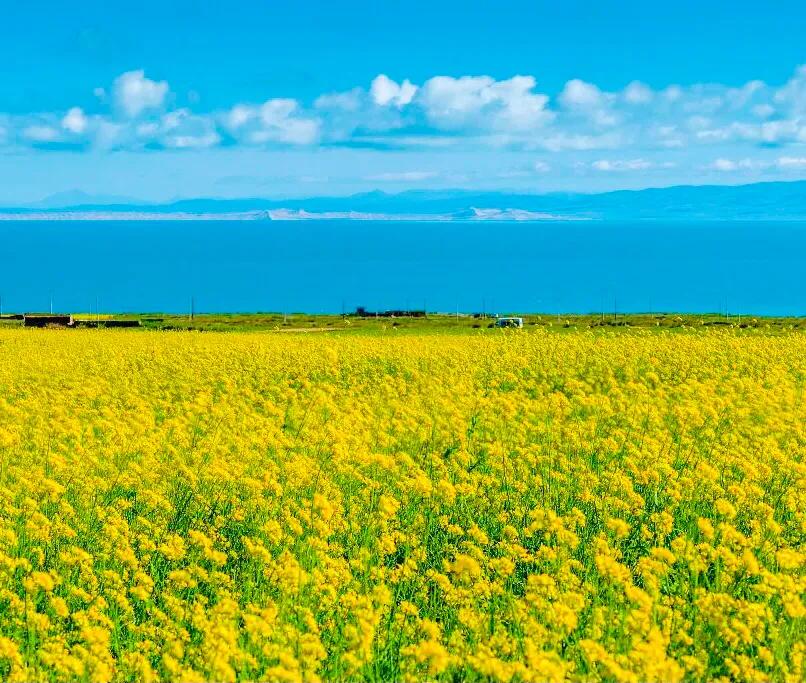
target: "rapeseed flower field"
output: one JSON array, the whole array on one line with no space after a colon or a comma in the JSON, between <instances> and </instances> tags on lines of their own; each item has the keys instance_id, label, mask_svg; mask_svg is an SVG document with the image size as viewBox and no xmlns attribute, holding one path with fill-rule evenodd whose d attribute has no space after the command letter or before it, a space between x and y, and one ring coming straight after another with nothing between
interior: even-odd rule
<instances>
[{"instance_id":1,"label":"rapeseed flower field","mask_svg":"<svg viewBox=\"0 0 806 683\"><path fill-rule=\"evenodd\" d=\"M441 680L460 681L803 681L806 674L806 465L806 336L745 330L627 331L613 333L484 331L474 335L383 336L0 330L0 679L7 681L232 681Z\"/></svg>"}]
</instances>

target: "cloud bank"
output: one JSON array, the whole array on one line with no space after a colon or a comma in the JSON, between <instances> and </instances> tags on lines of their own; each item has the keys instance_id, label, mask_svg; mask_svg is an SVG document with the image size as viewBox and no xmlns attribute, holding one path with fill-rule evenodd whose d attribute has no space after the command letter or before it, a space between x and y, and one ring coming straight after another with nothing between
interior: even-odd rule
<instances>
[{"instance_id":1,"label":"cloud bank","mask_svg":"<svg viewBox=\"0 0 806 683\"><path fill-rule=\"evenodd\" d=\"M370 82L347 91L322 93L308 103L276 93L261 102L234 102L227 110L195 111L200 96L187 97L195 109L174 106L176 99L169 83L135 69L119 75L108 85L87 84L96 97L95 105L86 109L67 103L63 111L0 115L0 149L80 150L194 150L218 147L291 148L344 147L391 149L463 149L496 148L535 153L533 172L546 173L563 154L587 153L598 157L575 162L574 168L583 173L637 173L675 167L679 161L664 160L664 155L696 154L700 170L715 173L802 172L806 167L806 66L801 66L784 84L772 85L753 79L738 87L716 84L670 85L657 89L638 81L627 82L621 90L609 91L579 78L570 79L557 94L543 93L533 75L516 75L501 80L485 75L436 75L420 83L379 74ZM425 180L428 172L377 175L379 179Z\"/></svg>"}]
</instances>

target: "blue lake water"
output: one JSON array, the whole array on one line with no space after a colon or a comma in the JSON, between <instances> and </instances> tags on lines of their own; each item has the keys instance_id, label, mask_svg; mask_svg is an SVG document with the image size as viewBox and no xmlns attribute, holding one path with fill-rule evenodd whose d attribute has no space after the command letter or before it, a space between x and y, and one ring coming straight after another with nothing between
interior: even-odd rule
<instances>
[{"instance_id":1,"label":"blue lake water","mask_svg":"<svg viewBox=\"0 0 806 683\"><path fill-rule=\"evenodd\" d=\"M193 296L197 311L220 312L253 311L339 312L363 305L369 309L426 308L430 311L544 312L643 311L722 311L778 315L806 315L806 224L794 222L608 222L456 223L325 221L228 222L19 222L0 222L0 289L4 312L48 309L52 296L54 311L90 311L98 299L101 311L187 312Z\"/></svg>"}]
</instances>

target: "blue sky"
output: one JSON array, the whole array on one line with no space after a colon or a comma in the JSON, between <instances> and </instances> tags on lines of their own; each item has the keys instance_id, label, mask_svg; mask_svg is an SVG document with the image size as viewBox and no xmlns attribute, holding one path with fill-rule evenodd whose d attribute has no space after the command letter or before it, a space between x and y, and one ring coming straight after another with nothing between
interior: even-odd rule
<instances>
[{"instance_id":1,"label":"blue sky","mask_svg":"<svg viewBox=\"0 0 806 683\"><path fill-rule=\"evenodd\" d=\"M806 10L802 3L776 2L773 10L756 2L469 2L286 2L250 1L26 3L1 1L0 43L0 202L6 205L33 202L50 194L77 189L95 195L120 195L156 200L193 196L297 196L417 188L480 188L528 191L592 191L685 183L735 183L806 178L806 50L803 46Z\"/></svg>"}]
</instances>

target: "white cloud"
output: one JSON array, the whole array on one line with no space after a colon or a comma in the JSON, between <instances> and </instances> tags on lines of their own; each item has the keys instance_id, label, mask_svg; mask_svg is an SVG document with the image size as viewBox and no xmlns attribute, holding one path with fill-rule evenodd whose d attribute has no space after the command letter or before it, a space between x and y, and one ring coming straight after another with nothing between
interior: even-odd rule
<instances>
[{"instance_id":1,"label":"white cloud","mask_svg":"<svg viewBox=\"0 0 806 683\"><path fill-rule=\"evenodd\" d=\"M646 104L652 101L654 94L652 90L645 84L639 81L633 81L623 90L623 95L624 99L627 103L635 105Z\"/></svg>"},{"instance_id":2,"label":"white cloud","mask_svg":"<svg viewBox=\"0 0 806 683\"><path fill-rule=\"evenodd\" d=\"M721 172L731 172L745 170L751 170L762 169L769 165L768 163L748 158L737 160L732 160L724 158L718 158L711 163L710 168Z\"/></svg>"},{"instance_id":3,"label":"white cloud","mask_svg":"<svg viewBox=\"0 0 806 683\"><path fill-rule=\"evenodd\" d=\"M385 74L380 74L372 81L370 89L370 94L374 102L379 106L395 106L399 108L403 107L411 102L417 92L418 88L407 79L400 84L390 79Z\"/></svg>"},{"instance_id":4,"label":"white cloud","mask_svg":"<svg viewBox=\"0 0 806 683\"><path fill-rule=\"evenodd\" d=\"M137 70L124 73L115 80L113 86L113 97L116 105L128 118L135 118L145 111L162 108L169 90L168 83L164 81L153 81L146 77L143 70Z\"/></svg>"},{"instance_id":5,"label":"white cloud","mask_svg":"<svg viewBox=\"0 0 806 683\"><path fill-rule=\"evenodd\" d=\"M101 119L98 123L94 133L93 144L97 149L106 150L120 147L126 137L126 128L124 125Z\"/></svg>"},{"instance_id":6,"label":"white cloud","mask_svg":"<svg viewBox=\"0 0 806 683\"><path fill-rule=\"evenodd\" d=\"M757 80L752 80L738 88L731 88L726 91L725 96L726 100L731 107L735 109L740 109L746 107L758 96L766 89L766 85L763 81Z\"/></svg>"},{"instance_id":7,"label":"white cloud","mask_svg":"<svg viewBox=\"0 0 806 683\"><path fill-rule=\"evenodd\" d=\"M160 131L160 127L159 123L152 121L137 124L134 131L138 137L145 139L154 137L158 135Z\"/></svg>"},{"instance_id":8,"label":"white cloud","mask_svg":"<svg viewBox=\"0 0 806 683\"><path fill-rule=\"evenodd\" d=\"M560 103L565 107L571 109L588 110L598 108L605 105L607 103L605 94L596 86L579 79L572 79L566 83L563 90L559 96Z\"/></svg>"},{"instance_id":9,"label":"white cloud","mask_svg":"<svg viewBox=\"0 0 806 683\"><path fill-rule=\"evenodd\" d=\"M775 108L768 103L764 103L755 106L751 109L752 113L759 118L768 118L775 113Z\"/></svg>"},{"instance_id":10,"label":"white cloud","mask_svg":"<svg viewBox=\"0 0 806 683\"><path fill-rule=\"evenodd\" d=\"M143 137L149 138L154 137L165 147L175 149L194 149L212 147L220 142L220 136L215 129L214 123L206 117L194 115L189 109L183 108L166 113L162 116L157 124L145 124L139 128Z\"/></svg>"},{"instance_id":11,"label":"white cloud","mask_svg":"<svg viewBox=\"0 0 806 683\"><path fill-rule=\"evenodd\" d=\"M650 126L647 132L650 141L653 141L661 147L669 149L684 147L686 140L684 133L679 129L677 125L662 125L658 126Z\"/></svg>"},{"instance_id":12,"label":"white cloud","mask_svg":"<svg viewBox=\"0 0 806 683\"><path fill-rule=\"evenodd\" d=\"M88 126L88 120L82 109L78 107L72 107L63 118L61 124L63 128L69 132L79 135L85 132Z\"/></svg>"},{"instance_id":13,"label":"white cloud","mask_svg":"<svg viewBox=\"0 0 806 683\"><path fill-rule=\"evenodd\" d=\"M240 128L256 117L256 107L240 104L234 106L228 113L226 116L226 125L233 130Z\"/></svg>"},{"instance_id":14,"label":"white cloud","mask_svg":"<svg viewBox=\"0 0 806 683\"><path fill-rule=\"evenodd\" d=\"M593 135L579 134L567 134L562 132L545 138L536 139L530 146L543 149L553 152L559 152L568 150L579 151L585 151L605 149L614 149L624 146L625 141L623 137L617 133L609 133Z\"/></svg>"},{"instance_id":15,"label":"white cloud","mask_svg":"<svg viewBox=\"0 0 806 683\"><path fill-rule=\"evenodd\" d=\"M776 163L779 168L786 170L793 170L806 169L806 157L791 157L785 156L777 159Z\"/></svg>"},{"instance_id":16,"label":"white cloud","mask_svg":"<svg viewBox=\"0 0 806 683\"><path fill-rule=\"evenodd\" d=\"M661 92L661 96L668 102L673 103L683 98L684 94L683 90L680 86L676 85L670 85Z\"/></svg>"},{"instance_id":17,"label":"white cloud","mask_svg":"<svg viewBox=\"0 0 806 683\"><path fill-rule=\"evenodd\" d=\"M806 114L806 65L802 65L797 68L794 74L787 83L776 91L773 98L774 102L784 108L791 113L798 114Z\"/></svg>"},{"instance_id":18,"label":"white cloud","mask_svg":"<svg viewBox=\"0 0 806 683\"><path fill-rule=\"evenodd\" d=\"M315 142L318 136L319 126L317 121L298 117L298 103L294 100L282 99L268 100L260 108L260 119L263 128L261 132L263 140L274 140L296 144L309 144Z\"/></svg>"},{"instance_id":19,"label":"white cloud","mask_svg":"<svg viewBox=\"0 0 806 683\"><path fill-rule=\"evenodd\" d=\"M26 127L22 130L22 135L24 138L33 142L41 143L57 141L60 137L60 133L55 127L41 124L34 124Z\"/></svg>"},{"instance_id":20,"label":"white cloud","mask_svg":"<svg viewBox=\"0 0 806 683\"><path fill-rule=\"evenodd\" d=\"M313 102L316 109L331 110L341 110L347 112L355 112L362 108L364 92L359 88L355 88L346 92L336 93L332 93L321 95Z\"/></svg>"},{"instance_id":21,"label":"white cloud","mask_svg":"<svg viewBox=\"0 0 806 683\"><path fill-rule=\"evenodd\" d=\"M725 100L721 94L716 94L710 93L700 86L693 86L687 94L687 97L683 99L682 110L687 113L707 114L711 114L719 110L725 104Z\"/></svg>"},{"instance_id":22,"label":"white cloud","mask_svg":"<svg viewBox=\"0 0 806 683\"><path fill-rule=\"evenodd\" d=\"M764 171L775 170L785 172L803 171L806 170L806 157L785 156L781 156L776 159L754 159L747 157L740 159L730 159L722 158L716 159L706 167L712 170L732 173L742 171Z\"/></svg>"},{"instance_id":23,"label":"white cloud","mask_svg":"<svg viewBox=\"0 0 806 683\"><path fill-rule=\"evenodd\" d=\"M366 180L388 182L417 182L432 179L438 176L438 173L431 171L407 171L403 172L390 172L367 176Z\"/></svg>"},{"instance_id":24,"label":"white cloud","mask_svg":"<svg viewBox=\"0 0 806 683\"><path fill-rule=\"evenodd\" d=\"M291 99L277 98L269 100L258 106L241 104L234 107L223 117L225 125L236 138L250 144L263 144L273 142L300 145L312 144L319 139L319 120L307 118L301 110L298 101Z\"/></svg>"},{"instance_id":25,"label":"white cloud","mask_svg":"<svg viewBox=\"0 0 806 683\"><path fill-rule=\"evenodd\" d=\"M553 115L547 108L549 98L545 95L531 92L537 84L532 76L518 76L502 81L497 81L487 76L454 78L446 76L438 76L428 80L423 86L418 97L418 102L424 110L427 119L432 125L445 130L488 130L502 132L522 132L541 127L552 119Z\"/></svg>"},{"instance_id":26,"label":"white cloud","mask_svg":"<svg viewBox=\"0 0 806 683\"><path fill-rule=\"evenodd\" d=\"M724 158L718 158L708 165L709 169L723 172L756 171L775 170L785 172L801 171L806 170L806 157L785 156L781 156L775 159L744 158L735 160Z\"/></svg>"},{"instance_id":27,"label":"white cloud","mask_svg":"<svg viewBox=\"0 0 806 683\"><path fill-rule=\"evenodd\" d=\"M721 143L737 141L744 141L774 144L780 144L796 142L806 142L806 123L798 119L777 119L779 120L765 121L760 123L756 121L735 121L718 128L707 128L696 132L696 139L705 143Z\"/></svg>"},{"instance_id":28,"label":"white cloud","mask_svg":"<svg viewBox=\"0 0 806 683\"><path fill-rule=\"evenodd\" d=\"M721 171L735 171L738 167L736 162L724 158L720 158L712 162L711 166L714 170Z\"/></svg>"},{"instance_id":29,"label":"white cloud","mask_svg":"<svg viewBox=\"0 0 806 683\"><path fill-rule=\"evenodd\" d=\"M493 95L490 89L495 81L488 77L469 77L455 78L444 76L438 76L427 81L422 90L420 100L429 118L436 123L451 127L465 124L469 117L477 115L480 110L492 102Z\"/></svg>"},{"instance_id":30,"label":"white cloud","mask_svg":"<svg viewBox=\"0 0 806 683\"><path fill-rule=\"evenodd\" d=\"M604 92L594 85L579 79L572 79L566 83L558 99L561 105L569 112L586 118L598 127L612 127L619 123L620 118L614 111L612 106L615 99L614 95Z\"/></svg>"},{"instance_id":31,"label":"white cloud","mask_svg":"<svg viewBox=\"0 0 806 683\"><path fill-rule=\"evenodd\" d=\"M197 149L221 145L294 146L367 146L439 154L441 150L474 151L484 147L540 156L539 162L519 162L518 172L533 174L576 167L603 173L657 171L671 166L656 159L666 149L682 168L687 162L692 169L729 172L763 170L794 173L802 170L806 137L806 67L799 67L787 82L775 86L754 79L737 88L713 83L655 88L636 80L610 92L579 78L569 80L554 99L539 91L535 77L521 74L501 81L489 76L435 76L419 84L407 79L396 81L381 73L370 84L342 92L326 92L305 102L274 95L261 103L238 103L219 111L201 111L201 96L184 109L172 106L168 82L149 79L142 70L122 73L108 89L96 88L94 103L61 111L0 116L3 145L46 145L57 142L103 149ZM412 170L377 175L378 181L416 182L425 171ZM754 155L765 156L768 147L778 147L777 160L759 161Z\"/></svg>"},{"instance_id":32,"label":"white cloud","mask_svg":"<svg viewBox=\"0 0 806 683\"><path fill-rule=\"evenodd\" d=\"M654 167L652 163L640 158L627 160L608 160L604 159L595 161L590 165L594 170L606 172L611 172L643 170Z\"/></svg>"},{"instance_id":33,"label":"white cloud","mask_svg":"<svg viewBox=\"0 0 806 683\"><path fill-rule=\"evenodd\" d=\"M200 135L175 135L167 136L164 142L166 147L177 149L195 149L212 147L216 145L220 142L220 137L215 131Z\"/></svg>"}]
</instances>

